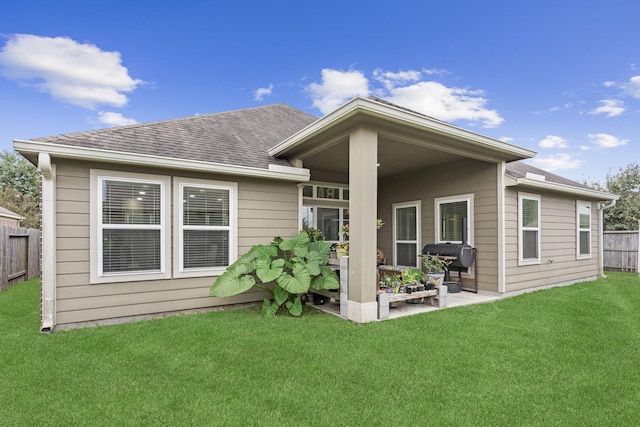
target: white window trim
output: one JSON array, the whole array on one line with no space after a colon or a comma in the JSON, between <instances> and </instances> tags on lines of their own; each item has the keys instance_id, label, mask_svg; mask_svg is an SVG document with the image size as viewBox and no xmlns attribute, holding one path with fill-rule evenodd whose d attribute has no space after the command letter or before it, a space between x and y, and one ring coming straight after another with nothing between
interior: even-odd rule
<instances>
[{"instance_id":1,"label":"white window trim","mask_svg":"<svg viewBox=\"0 0 640 427\"><path fill-rule=\"evenodd\" d=\"M465 194L453 196L434 198L434 209L435 227L436 233L435 237L436 243L447 243L447 242L459 244L464 243L460 241L444 241L439 238L442 234L441 226L442 222L440 216L440 205L442 204L459 202L463 201L467 201L467 233L468 243L470 246L474 246L474 194Z\"/></svg>"},{"instance_id":2,"label":"white window trim","mask_svg":"<svg viewBox=\"0 0 640 427\"><path fill-rule=\"evenodd\" d=\"M590 202L583 201L577 200L576 203L576 259L580 260L585 259L592 259L592 207ZM589 231L589 254L580 254L580 231ZM589 208L589 228L588 230L580 228L580 207L584 206Z\"/></svg>"},{"instance_id":3,"label":"white window trim","mask_svg":"<svg viewBox=\"0 0 640 427\"><path fill-rule=\"evenodd\" d=\"M339 219L340 229L344 224L345 219L344 216L344 211L349 209L349 207L344 205L338 206L337 205L325 204L305 203L300 210L300 230L302 230L303 219L303 208L316 208L313 218L313 224L308 225L312 228L319 230L318 223L317 225L318 219L317 208L330 209L339 209ZM326 241L330 243L338 243L344 240L343 236L339 234L339 240L331 240L327 238Z\"/></svg>"},{"instance_id":4,"label":"white window trim","mask_svg":"<svg viewBox=\"0 0 640 427\"><path fill-rule=\"evenodd\" d=\"M170 251L171 237L169 229L170 225L168 218L171 207L170 193L171 189L171 178L167 176L95 169L90 169L90 284L110 283L169 279L171 275L170 266ZM101 182L109 179L119 181L141 182L161 185L161 215L159 228L161 235L161 266L159 272L102 273L102 209L102 189Z\"/></svg>"},{"instance_id":5,"label":"white window trim","mask_svg":"<svg viewBox=\"0 0 640 427\"><path fill-rule=\"evenodd\" d=\"M397 243L414 243L416 246L416 253L421 255L421 236L422 232L421 221L421 200L413 201L399 203L394 203L392 206L392 231L393 253L393 265L399 265L397 261ZM416 207L416 240L404 240L400 241L396 240L396 210L402 208L406 208L409 207ZM419 267L420 265L417 258L416 263L414 267Z\"/></svg>"},{"instance_id":6,"label":"white window trim","mask_svg":"<svg viewBox=\"0 0 640 427\"><path fill-rule=\"evenodd\" d=\"M339 202L346 202L350 201L344 198L344 191L349 190L349 186L345 184L334 183L330 182L314 181L310 181L299 185L300 190L302 195L304 187L312 187L312 196L301 196L306 200L310 201L314 201ZM317 187L324 187L335 188L339 190L339 198L335 199L323 198L317 197Z\"/></svg>"},{"instance_id":7,"label":"white window trim","mask_svg":"<svg viewBox=\"0 0 640 427\"><path fill-rule=\"evenodd\" d=\"M174 246L173 249L173 277L179 278L217 276L222 274L228 266L196 269L184 269L183 256L183 233L184 229L183 222L182 196L184 187L197 187L229 190L229 226L215 229L220 229L224 228L229 230L229 264L233 263L237 257L237 183L231 182L215 181L189 178L175 177L173 187L174 202L173 217ZM204 227L209 229L212 227Z\"/></svg>"},{"instance_id":8,"label":"white window trim","mask_svg":"<svg viewBox=\"0 0 640 427\"><path fill-rule=\"evenodd\" d=\"M535 194L519 192L518 195L518 209L517 213L518 217L518 240L519 264L520 266L541 264L541 253L542 249L541 244L542 224L541 209L541 197L539 194ZM522 222L523 203L521 202L525 199L537 201L538 211L538 227L530 227L524 228ZM523 231L533 231L537 231L537 247L538 249L537 258L531 258L523 259Z\"/></svg>"}]
</instances>

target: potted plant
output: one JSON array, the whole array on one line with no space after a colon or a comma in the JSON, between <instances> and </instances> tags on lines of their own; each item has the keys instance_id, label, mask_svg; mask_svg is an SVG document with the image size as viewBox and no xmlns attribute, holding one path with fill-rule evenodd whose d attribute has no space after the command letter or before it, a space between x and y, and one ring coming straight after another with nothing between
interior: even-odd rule
<instances>
[{"instance_id":1,"label":"potted plant","mask_svg":"<svg viewBox=\"0 0 640 427\"><path fill-rule=\"evenodd\" d=\"M427 284L431 287L439 286L443 284L444 280L445 273L450 262L435 255L434 255L428 253L422 256L423 267L425 268L428 277Z\"/></svg>"}]
</instances>

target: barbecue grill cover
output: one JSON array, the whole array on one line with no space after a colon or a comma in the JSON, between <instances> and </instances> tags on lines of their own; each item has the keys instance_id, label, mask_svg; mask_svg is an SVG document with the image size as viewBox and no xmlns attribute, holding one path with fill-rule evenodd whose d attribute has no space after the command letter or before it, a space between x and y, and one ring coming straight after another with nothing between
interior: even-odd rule
<instances>
[{"instance_id":1,"label":"barbecue grill cover","mask_svg":"<svg viewBox=\"0 0 640 427\"><path fill-rule=\"evenodd\" d=\"M453 261L449 266L466 268L472 265L474 258L473 249L470 245L466 244L438 243L440 244L426 244L421 253L426 254L457 257L457 260Z\"/></svg>"}]
</instances>

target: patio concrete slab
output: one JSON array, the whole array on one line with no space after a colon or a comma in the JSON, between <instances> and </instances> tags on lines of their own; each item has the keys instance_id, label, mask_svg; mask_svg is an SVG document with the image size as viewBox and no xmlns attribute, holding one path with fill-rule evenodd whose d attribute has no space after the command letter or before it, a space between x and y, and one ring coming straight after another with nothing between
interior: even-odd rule
<instances>
[{"instance_id":1,"label":"patio concrete slab","mask_svg":"<svg viewBox=\"0 0 640 427\"><path fill-rule=\"evenodd\" d=\"M449 293L447 296L447 308L440 308L426 304L412 304L404 302L398 303L398 306L389 310L389 319L393 319L397 318L449 308L494 301L503 297L498 294L494 294L476 293L463 291L458 293ZM326 312L340 317L340 305L332 299L321 305L312 305L315 307Z\"/></svg>"}]
</instances>

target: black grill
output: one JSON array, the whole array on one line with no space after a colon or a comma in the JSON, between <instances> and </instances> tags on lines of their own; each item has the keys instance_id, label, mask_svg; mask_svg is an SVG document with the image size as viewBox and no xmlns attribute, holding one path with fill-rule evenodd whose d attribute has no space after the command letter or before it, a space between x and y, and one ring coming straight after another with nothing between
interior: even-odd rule
<instances>
[{"instance_id":1,"label":"black grill","mask_svg":"<svg viewBox=\"0 0 640 427\"><path fill-rule=\"evenodd\" d=\"M421 252L426 255L426 254L451 257L456 257L456 260L451 262L450 267L467 268L473 264L474 258L474 253L473 249L470 245L466 244L441 243L437 244L426 244Z\"/></svg>"}]
</instances>

